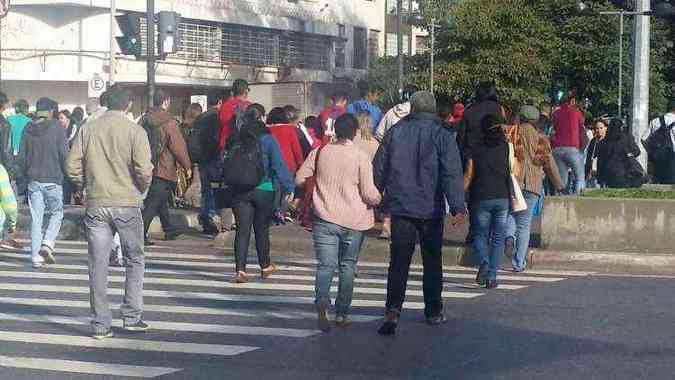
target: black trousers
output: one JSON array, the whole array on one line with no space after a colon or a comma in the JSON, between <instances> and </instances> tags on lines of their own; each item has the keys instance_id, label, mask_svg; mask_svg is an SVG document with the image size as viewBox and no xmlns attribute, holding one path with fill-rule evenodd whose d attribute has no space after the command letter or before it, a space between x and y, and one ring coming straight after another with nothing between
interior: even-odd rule
<instances>
[{"instance_id":1,"label":"black trousers","mask_svg":"<svg viewBox=\"0 0 675 380\"><path fill-rule=\"evenodd\" d=\"M442 290L442 259L441 252L443 240L444 223L442 218L434 219L417 219L393 215L392 219L390 252L391 256L388 274L387 295L386 307L388 311L400 314L403 306L409 273L409 269L416 245L419 237L423 262L423 288L425 307L425 317L437 317L442 311L443 305L441 296Z\"/></svg>"},{"instance_id":2,"label":"black trousers","mask_svg":"<svg viewBox=\"0 0 675 380\"><path fill-rule=\"evenodd\" d=\"M236 270L245 272L251 232L252 227L255 233L256 248L258 257L258 262L262 269L266 268L271 264L270 253L270 234L269 230L275 205L275 192L259 190L256 189L245 193L235 195L233 202L233 211L237 225L236 233L234 243Z\"/></svg>"},{"instance_id":3,"label":"black trousers","mask_svg":"<svg viewBox=\"0 0 675 380\"><path fill-rule=\"evenodd\" d=\"M171 195L176 190L176 183L157 177L153 177L153 180L144 203L142 214L144 226L144 236L147 238L148 231L151 223L155 217L159 216L162 227L165 233L170 233L174 231L169 214L169 202Z\"/></svg>"}]
</instances>

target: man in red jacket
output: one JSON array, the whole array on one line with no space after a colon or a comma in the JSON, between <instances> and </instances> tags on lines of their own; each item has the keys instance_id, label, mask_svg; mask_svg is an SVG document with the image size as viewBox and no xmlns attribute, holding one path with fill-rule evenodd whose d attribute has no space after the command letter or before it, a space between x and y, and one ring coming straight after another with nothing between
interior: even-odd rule
<instances>
[{"instance_id":1,"label":"man in red jacket","mask_svg":"<svg viewBox=\"0 0 675 380\"><path fill-rule=\"evenodd\" d=\"M336 119L347 112L347 106L349 102L349 97L344 91L337 91L331 99L331 105L327 107L320 115L321 124L323 129L324 139L323 144L329 143L334 133L334 129L333 125Z\"/></svg>"},{"instance_id":2,"label":"man in red jacket","mask_svg":"<svg viewBox=\"0 0 675 380\"><path fill-rule=\"evenodd\" d=\"M233 82L232 93L233 97L229 100L222 104L219 113L220 124L221 126L219 137L219 150L222 151L226 145L229 139L237 128L237 116L244 114L251 102L248 100L249 86L246 80L242 79L238 79Z\"/></svg>"},{"instance_id":3,"label":"man in red jacket","mask_svg":"<svg viewBox=\"0 0 675 380\"><path fill-rule=\"evenodd\" d=\"M584 123L584 115L577 109L574 94L572 94L553 115L554 129L555 131L551 139L552 152L559 170L563 185L567 185L568 181L568 173L571 169L575 178L575 188L574 192L578 195L585 187L585 179L583 153L587 141Z\"/></svg>"},{"instance_id":4,"label":"man in red jacket","mask_svg":"<svg viewBox=\"0 0 675 380\"><path fill-rule=\"evenodd\" d=\"M298 136L297 129L298 118L296 117L293 124L288 118L288 115L283 108L278 107L271 110L268 116L267 122L270 132L277 141L281 150L283 158L290 172L295 174L304 161L302 150Z\"/></svg>"}]
</instances>

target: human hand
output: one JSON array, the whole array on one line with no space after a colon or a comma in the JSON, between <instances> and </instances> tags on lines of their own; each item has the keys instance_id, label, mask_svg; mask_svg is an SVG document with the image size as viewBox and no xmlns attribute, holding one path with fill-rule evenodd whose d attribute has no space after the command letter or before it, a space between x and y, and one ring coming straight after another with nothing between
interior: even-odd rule
<instances>
[{"instance_id":1,"label":"human hand","mask_svg":"<svg viewBox=\"0 0 675 380\"><path fill-rule=\"evenodd\" d=\"M465 223L466 215L466 211L460 213L458 213L450 217L449 219L452 226L455 227L463 225Z\"/></svg>"}]
</instances>

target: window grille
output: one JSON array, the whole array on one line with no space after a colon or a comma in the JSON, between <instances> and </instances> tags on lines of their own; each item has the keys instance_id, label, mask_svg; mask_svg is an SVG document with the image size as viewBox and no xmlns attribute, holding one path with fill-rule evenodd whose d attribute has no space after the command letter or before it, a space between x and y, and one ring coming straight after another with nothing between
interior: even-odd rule
<instances>
[{"instance_id":1,"label":"window grille","mask_svg":"<svg viewBox=\"0 0 675 380\"><path fill-rule=\"evenodd\" d=\"M379 40L380 32L376 30L370 30L368 37L368 50L369 62L375 62L379 57Z\"/></svg>"},{"instance_id":2,"label":"window grille","mask_svg":"<svg viewBox=\"0 0 675 380\"><path fill-rule=\"evenodd\" d=\"M358 69L367 69L367 34L366 29L358 27L354 27L353 42L353 51L354 55L353 64L353 68Z\"/></svg>"}]
</instances>

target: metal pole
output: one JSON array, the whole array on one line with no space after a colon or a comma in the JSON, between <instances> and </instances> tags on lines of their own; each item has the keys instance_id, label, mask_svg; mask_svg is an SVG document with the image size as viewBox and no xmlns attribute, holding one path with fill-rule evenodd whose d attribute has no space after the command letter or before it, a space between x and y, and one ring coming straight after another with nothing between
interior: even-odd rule
<instances>
[{"instance_id":1,"label":"metal pole","mask_svg":"<svg viewBox=\"0 0 675 380\"><path fill-rule=\"evenodd\" d=\"M397 0L397 21L396 25L397 41L397 50L398 72L398 82L399 98L402 93L403 89L403 61L402 46L403 42L402 33L402 0Z\"/></svg>"},{"instance_id":2,"label":"metal pole","mask_svg":"<svg viewBox=\"0 0 675 380\"><path fill-rule=\"evenodd\" d=\"M409 25L410 29L409 27L410 32L408 40L408 49L407 53L408 57L413 55L412 49L413 37L413 25ZM413 15L413 2L412 0L408 0L408 11L406 15L408 19L410 17Z\"/></svg>"},{"instance_id":3,"label":"metal pole","mask_svg":"<svg viewBox=\"0 0 675 380\"><path fill-rule=\"evenodd\" d=\"M435 45L435 18L431 18L431 27L430 31L431 35L430 58L430 92L434 94L434 67Z\"/></svg>"},{"instance_id":4,"label":"metal pole","mask_svg":"<svg viewBox=\"0 0 675 380\"><path fill-rule=\"evenodd\" d=\"M109 85L112 86L115 82L115 70L116 66L115 45L115 27L116 5L116 0L110 0L110 45L109 50L110 57L109 64Z\"/></svg>"},{"instance_id":5,"label":"metal pole","mask_svg":"<svg viewBox=\"0 0 675 380\"><path fill-rule=\"evenodd\" d=\"M634 28L635 43L634 46L634 73L633 96L631 121L631 132L636 142L639 142L643 133L648 127L649 109L650 53L650 17L646 15L637 15L635 19ZM636 11L641 12L646 12L650 11L650 0L636 0ZM642 144L637 143L641 153L638 159L645 170L647 167L647 155Z\"/></svg>"},{"instance_id":6,"label":"metal pole","mask_svg":"<svg viewBox=\"0 0 675 380\"><path fill-rule=\"evenodd\" d=\"M619 119L623 120L623 106L622 102L623 82L623 50L624 28L624 14L622 11L620 14L620 22L619 29L620 27L619 54L619 64L618 95L618 115Z\"/></svg>"},{"instance_id":7,"label":"metal pole","mask_svg":"<svg viewBox=\"0 0 675 380\"><path fill-rule=\"evenodd\" d=\"M155 90L155 34L154 11L154 0L147 0L147 77L148 108L152 108L154 106L153 101Z\"/></svg>"},{"instance_id":8,"label":"metal pole","mask_svg":"<svg viewBox=\"0 0 675 380\"><path fill-rule=\"evenodd\" d=\"M2 88L2 34L2 21L3 17L1 15L0 18L0 91Z\"/></svg>"}]
</instances>

